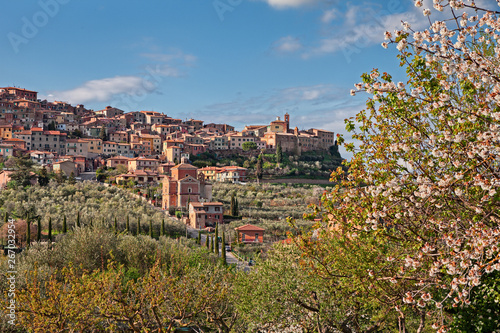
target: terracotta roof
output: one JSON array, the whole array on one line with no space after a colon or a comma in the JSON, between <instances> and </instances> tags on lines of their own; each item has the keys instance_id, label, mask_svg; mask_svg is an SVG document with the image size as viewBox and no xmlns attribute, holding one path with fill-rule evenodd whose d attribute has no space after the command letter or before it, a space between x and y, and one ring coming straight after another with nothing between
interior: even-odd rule
<instances>
[{"instance_id":1,"label":"terracotta roof","mask_svg":"<svg viewBox=\"0 0 500 333\"><path fill-rule=\"evenodd\" d=\"M248 224L237 228L235 228L235 230L242 231L264 231L265 229L259 227L254 225Z\"/></svg>"},{"instance_id":2,"label":"terracotta roof","mask_svg":"<svg viewBox=\"0 0 500 333\"><path fill-rule=\"evenodd\" d=\"M246 172L247 168L245 168L237 166L226 166L221 168L220 167L220 171L230 171L239 170L243 171L244 169Z\"/></svg>"},{"instance_id":3,"label":"terracotta roof","mask_svg":"<svg viewBox=\"0 0 500 333\"><path fill-rule=\"evenodd\" d=\"M8 139L3 139L4 142L13 142L11 141L20 142L24 142L24 140L17 138L10 138Z\"/></svg>"},{"instance_id":4,"label":"terracotta roof","mask_svg":"<svg viewBox=\"0 0 500 333\"><path fill-rule=\"evenodd\" d=\"M106 159L109 160L130 160L130 158L122 156L113 156L113 157Z\"/></svg>"},{"instance_id":5,"label":"terracotta roof","mask_svg":"<svg viewBox=\"0 0 500 333\"><path fill-rule=\"evenodd\" d=\"M198 169L198 168L192 165L186 163L183 163L179 164L173 167L172 169Z\"/></svg>"},{"instance_id":6,"label":"terracotta roof","mask_svg":"<svg viewBox=\"0 0 500 333\"><path fill-rule=\"evenodd\" d=\"M206 206L221 206L224 204L220 202L204 202L203 205Z\"/></svg>"},{"instance_id":7,"label":"terracotta roof","mask_svg":"<svg viewBox=\"0 0 500 333\"><path fill-rule=\"evenodd\" d=\"M38 93L35 91L33 91L22 88L12 87L6 87L1 89L10 90L18 90L28 92Z\"/></svg>"}]
</instances>

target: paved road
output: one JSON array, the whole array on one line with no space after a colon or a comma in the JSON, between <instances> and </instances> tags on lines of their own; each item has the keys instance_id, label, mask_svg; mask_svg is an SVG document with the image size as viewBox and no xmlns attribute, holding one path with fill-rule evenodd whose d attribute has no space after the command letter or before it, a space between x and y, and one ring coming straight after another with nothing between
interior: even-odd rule
<instances>
[{"instance_id":1,"label":"paved road","mask_svg":"<svg viewBox=\"0 0 500 333\"><path fill-rule=\"evenodd\" d=\"M79 177L82 181L87 180L96 180L96 172L82 172L84 173L80 173Z\"/></svg>"}]
</instances>

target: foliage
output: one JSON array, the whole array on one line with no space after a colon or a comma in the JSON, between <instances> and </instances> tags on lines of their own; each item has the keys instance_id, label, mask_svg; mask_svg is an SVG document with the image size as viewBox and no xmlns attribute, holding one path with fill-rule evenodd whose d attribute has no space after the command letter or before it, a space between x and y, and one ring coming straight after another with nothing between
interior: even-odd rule
<instances>
[{"instance_id":1,"label":"foliage","mask_svg":"<svg viewBox=\"0 0 500 333\"><path fill-rule=\"evenodd\" d=\"M192 248L192 243L184 243L162 237L159 241L143 236L137 237L115 234L107 229L87 227L76 229L65 236L63 242L56 243L52 249L37 244L21 255L18 270L20 275L16 295L18 320L16 328L40 332L67 331L119 331L123 330L173 332L178 327L192 326L207 331L229 332L233 330L239 331L239 321L229 296L233 294L231 281L233 274L218 264L214 257L203 250ZM0 304L3 308L9 300L3 292L0 298ZM86 241L91 241L87 249L83 247ZM84 255L77 255L80 250L86 250Z\"/></svg>"},{"instance_id":2,"label":"foliage","mask_svg":"<svg viewBox=\"0 0 500 333\"><path fill-rule=\"evenodd\" d=\"M262 172L263 164L263 153L259 154L255 168L255 175L258 182L261 178L262 180L263 170Z\"/></svg>"},{"instance_id":3,"label":"foliage","mask_svg":"<svg viewBox=\"0 0 500 333\"><path fill-rule=\"evenodd\" d=\"M276 147L276 154L275 159L278 166L282 163L283 157L282 148L280 143L278 143Z\"/></svg>"},{"instance_id":4,"label":"foliage","mask_svg":"<svg viewBox=\"0 0 500 333\"><path fill-rule=\"evenodd\" d=\"M315 268L312 262L303 262L299 249L293 244L280 244L275 246L268 252L266 260L257 260L256 269L245 275L239 275L235 286L238 296L237 308L254 330L258 328L264 328L268 330L310 332L368 332L381 328L372 322L368 312L361 315L357 309L357 305L351 301L351 295L335 289L335 280L310 278Z\"/></svg>"},{"instance_id":5,"label":"foliage","mask_svg":"<svg viewBox=\"0 0 500 333\"><path fill-rule=\"evenodd\" d=\"M318 186L306 185L299 186L289 185L256 184L250 185L246 185L215 183L213 186L213 200L222 202L226 211L230 212L233 195L238 202L238 215L242 215L242 220L231 220L231 228L233 228L250 223L261 227L266 230L264 237L266 242L273 242L288 238L287 233L296 231L285 221L288 216L293 217L299 227L309 230L313 223L303 219L304 213L308 211L307 206L310 204L319 203L319 199L324 189Z\"/></svg>"},{"instance_id":6,"label":"foliage","mask_svg":"<svg viewBox=\"0 0 500 333\"><path fill-rule=\"evenodd\" d=\"M235 216L233 217L239 216L238 203L238 201L235 195L235 193L233 193L231 197L230 210L230 212L231 216Z\"/></svg>"},{"instance_id":7,"label":"foliage","mask_svg":"<svg viewBox=\"0 0 500 333\"><path fill-rule=\"evenodd\" d=\"M108 174L104 168L101 167L96 170L96 177L97 181L102 182L108 177Z\"/></svg>"},{"instance_id":8,"label":"foliage","mask_svg":"<svg viewBox=\"0 0 500 333\"><path fill-rule=\"evenodd\" d=\"M430 22L429 28L416 32L404 21L402 29L394 33L386 32L386 39L397 45L402 66L407 70L408 82L393 82L391 76L376 69L362 76L362 82L355 87L370 94L365 110L359 112L355 118L346 120L346 130L354 132L353 138L360 143L356 151L353 143L346 144L346 148L354 152L348 176L339 168L331 177L339 183L322 197L322 207L316 207L316 216L323 218L314 235L301 236L303 255L316 263L315 275L319 278L329 279L342 275L336 281L338 290L353 292L357 301L377 310L372 316L380 326L397 316L399 332L413 329L420 332L431 326L441 332L448 330L453 319L443 308L465 307L474 301L474 291L488 275L500 269L498 246L500 239L498 190L499 186L499 120L498 95L500 91L497 42L499 27L497 21L498 13L479 8L472 2L466 6L460 1L435 1L435 8L448 13L449 20ZM432 12L425 9L424 16Z\"/></svg>"},{"instance_id":9,"label":"foliage","mask_svg":"<svg viewBox=\"0 0 500 333\"><path fill-rule=\"evenodd\" d=\"M0 211L6 212L15 217L24 217L29 210L34 210L33 216L40 216L46 234L49 218L52 218L53 231L57 230L62 231L63 217L67 216L67 229L70 230L79 223L81 227L90 225L92 221L113 221L116 217L119 232L125 230L127 217L134 219L140 218L152 220L155 235L159 234L162 220L166 217L164 213L156 209L125 190L114 187L107 187L91 182L78 182L73 185L66 183L59 185L52 180L47 187L42 187L35 185L23 191L15 189L6 189L0 192ZM165 234L171 236L178 235L184 233L184 226L174 219L167 218L165 222ZM136 230L136 222L128 226L134 234Z\"/></svg>"},{"instance_id":10,"label":"foliage","mask_svg":"<svg viewBox=\"0 0 500 333\"><path fill-rule=\"evenodd\" d=\"M245 152L246 151L257 149L257 144L254 142L250 142L249 140L249 142L245 142L242 144L242 148Z\"/></svg>"},{"instance_id":11,"label":"foliage","mask_svg":"<svg viewBox=\"0 0 500 333\"><path fill-rule=\"evenodd\" d=\"M31 159L29 154L24 154L19 156L10 158L6 163L6 167L14 169L14 172L10 176L11 180L15 182L18 185L24 187L31 185L31 179L34 178L33 169L34 162Z\"/></svg>"},{"instance_id":12,"label":"foliage","mask_svg":"<svg viewBox=\"0 0 500 333\"><path fill-rule=\"evenodd\" d=\"M99 137L103 142L108 140L107 129L106 131L106 126L103 124L100 129L99 136Z\"/></svg>"},{"instance_id":13,"label":"foliage","mask_svg":"<svg viewBox=\"0 0 500 333\"><path fill-rule=\"evenodd\" d=\"M75 184L76 182L76 178L74 173L73 170L70 174L69 178L68 179L68 183L71 184Z\"/></svg>"},{"instance_id":14,"label":"foliage","mask_svg":"<svg viewBox=\"0 0 500 333\"><path fill-rule=\"evenodd\" d=\"M38 184L41 186L46 186L48 185L50 180L47 170L44 165L40 170L38 174Z\"/></svg>"}]
</instances>

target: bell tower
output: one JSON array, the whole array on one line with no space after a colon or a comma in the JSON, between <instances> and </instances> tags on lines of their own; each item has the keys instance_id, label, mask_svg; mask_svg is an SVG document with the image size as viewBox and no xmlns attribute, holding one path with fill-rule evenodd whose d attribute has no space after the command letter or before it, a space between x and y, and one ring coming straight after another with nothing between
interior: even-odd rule
<instances>
[{"instance_id":1,"label":"bell tower","mask_svg":"<svg viewBox=\"0 0 500 333\"><path fill-rule=\"evenodd\" d=\"M284 120L286 123L286 128L285 133L288 133L290 120L290 115L287 113L286 112L284 116Z\"/></svg>"}]
</instances>

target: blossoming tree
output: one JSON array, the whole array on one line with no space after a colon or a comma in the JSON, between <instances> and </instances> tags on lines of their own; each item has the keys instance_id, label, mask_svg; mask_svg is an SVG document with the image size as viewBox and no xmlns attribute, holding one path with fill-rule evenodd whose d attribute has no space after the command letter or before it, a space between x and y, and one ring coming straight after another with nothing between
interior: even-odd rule
<instances>
[{"instance_id":1,"label":"blossoming tree","mask_svg":"<svg viewBox=\"0 0 500 333\"><path fill-rule=\"evenodd\" d=\"M500 45L500 11L479 7L472 1L434 0L434 9L421 8L430 25L422 31L415 31L404 21L401 30L386 32L383 47L396 44L402 66L406 68L408 82L394 82L388 73L381 73L376 69L362 76L362 81L351 91L353 95L363 91L369 94L365 109L346 121L347 128L359 142L358 149L352 144L345 144L354 154L347 176L340 169L332 174L332 180L338 182L334 190L322 196L322 207L316 207L316 214L323 217L315 238L304 237L299 242L317 275L334 280L340 289L351 289L356 297L371 301L374 306L373 321L380 327L394 321L401 332L412 326L419 333L431 326L442 333L450 328L453 309L468 306L472 302L471 294L485 279L500 268L499 246L500 234L500 206L498 189L500 185ZM422 8L422 1L418 0L415 5ZM434 16L447 18L433 21Z\"/></svg>"}]
</instances>

